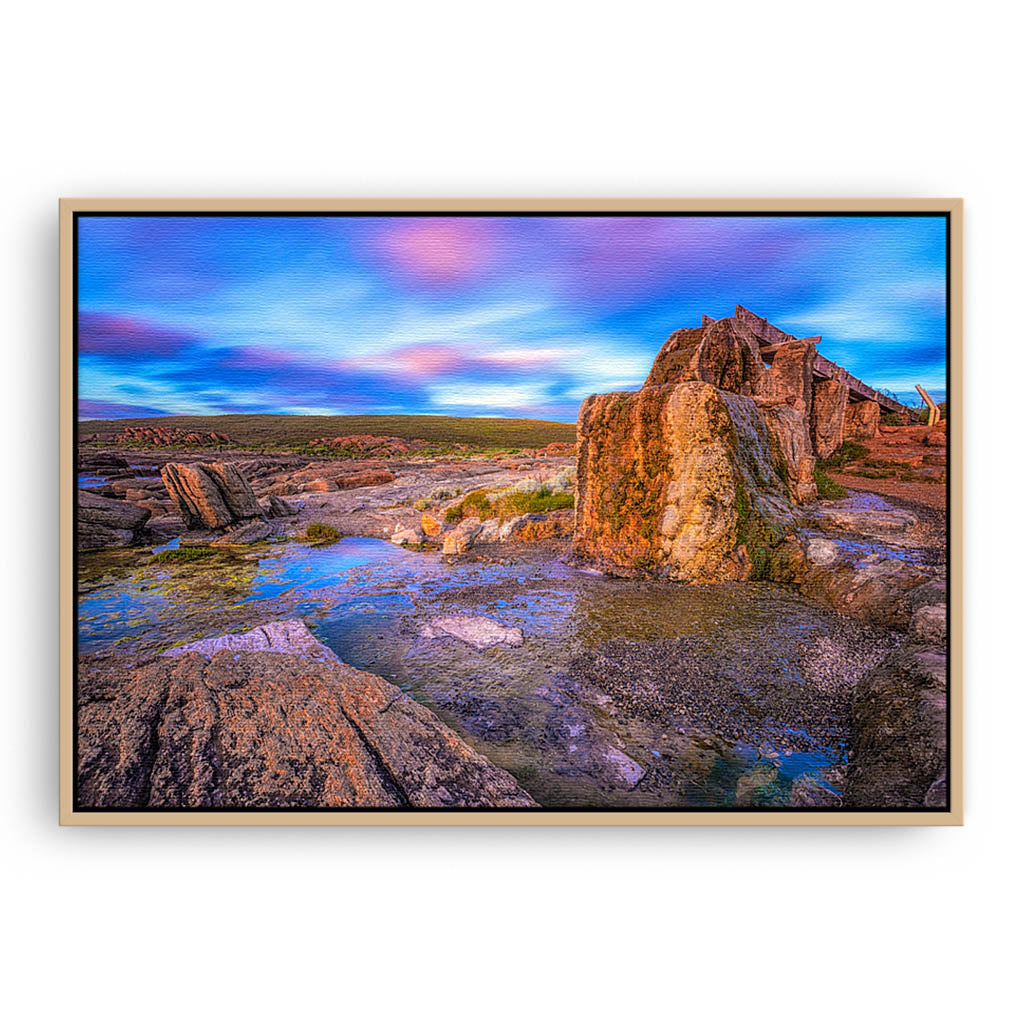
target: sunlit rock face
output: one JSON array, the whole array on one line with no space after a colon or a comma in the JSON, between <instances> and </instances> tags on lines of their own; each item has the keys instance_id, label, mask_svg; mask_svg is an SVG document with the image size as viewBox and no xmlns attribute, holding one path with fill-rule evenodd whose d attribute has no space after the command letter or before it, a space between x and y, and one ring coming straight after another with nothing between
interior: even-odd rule
<instances>
[{"instance_id":1,"label":"sunlit rock face","mask_svg":"<svg viewBox=\"0 0 1024 1024\"><path fill-rule=\"evenodd\" d=\"M813 500L817 497L817 487L814 476L815 461L806 417L793 407L785 405L765 408L763 414L776 459L776 464L785 483L788 496L793 502L800 503Z\"/></svg>"},{"instance_id":2,"label":"sunlit rock face","mask_svg":"<svg viewBox=\"0 0 1024 1024\"><path fill-rule=\"evenodd\" d=\"M772 364L767 370L765 396L770 401L783 402L792 407L805 419L809 416L813 401L813 366L817 348L815 343L807 338L783 344L774 354Z\"/></svg>"},{"instance_id":3,"label":"sunlit rock face","mask_svg":"<svg viewBox=\"0 0 1024 1024\"><path fill-rule=\"evenodd\" d=\"M592 396L583 403L578 422L578 483L573 546L575 558L619 575L653 575L692 582L768 577L771 557L793 516L787 481L786 455L753 399L722 390L700 380L683 383L644 387L641 391Z\"/></svg>"},{"instance_id":4,"label":"sunlit rock face","mask_svg":"<svg viewBox=\"0 0 1024 1024\"><path fill-rule=\"evenodd\" d=\"M877 435L880 421L880 406L874 401L862 401L854 403L849 403L845 411L843 429L843 439L871 439Z\"/></svg>"},{"instance_id":5,"label":"sunlit rock face","mask_svg":"<svg viewBox=\"0 0 1024 1024\"><path fill-rule=\"evenodd\" d=\"M644 387L692 381L703 381L721 389L739 394L763 395L766 388L766 373L756 337L737 320L732 317L717 321L707 320L702 327L675 331L659 351Z\"/></svg>"},{"instance_id":6,"label":"sunlit rock face","mask_svg":"<svg viewBox=\"0 0 1024 1024\"><path fill-rule=\"evenodd\" d=\"M849 388L846 384L836 380L829 379L816 382L814 386L812 411L810 425L812 444L816 455L821 458L827 458L839 448L843 439L843 424L848 402Z\"/></svg>"}]
</instances>

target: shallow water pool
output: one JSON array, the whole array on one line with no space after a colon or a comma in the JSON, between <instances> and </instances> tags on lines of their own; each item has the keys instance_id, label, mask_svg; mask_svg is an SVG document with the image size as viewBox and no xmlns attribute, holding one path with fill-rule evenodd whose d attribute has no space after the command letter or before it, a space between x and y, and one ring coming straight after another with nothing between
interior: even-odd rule
<instances>
[{"instance_id":1,"label":"shallow water pool","mask_svg":"<svg viewBox=\"0 0 1024 1024\"><path fill-rule=\"evenodd\" d=\"M244 556L226 553L182 565L137 563L138 554L81 560L78 641L84 654L117 644L149 651L197 637L245 630L276 618L299 617L348 664L382 675L429 706L486 756L512 772L540 803L550 806L786 806L797 787L833 790L846 754L844 713L851 681L885 650L887 638L811 605L789 588L768 584L677 585L619 580L578 570L544 553L450 564L435 553L412 552L371 538L347 538L317 547L296 541L261 546ZM423 636L427 624L449 615L481 615L523 632L523 644L477 649L460 640Z\"/></svg>"}]
</instances>

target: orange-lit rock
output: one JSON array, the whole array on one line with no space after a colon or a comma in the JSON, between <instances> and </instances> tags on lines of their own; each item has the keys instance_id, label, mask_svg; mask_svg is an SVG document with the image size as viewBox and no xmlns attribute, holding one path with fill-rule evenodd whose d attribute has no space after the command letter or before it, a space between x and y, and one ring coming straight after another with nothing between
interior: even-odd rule
<instances>
[{"instance_id":1,"label":"orange-lit rock","mask_svg":"<svg viewBox=\"0 0 1024 1024\"><path fill-rule=\"evenodd\" d=\"M848 402L849 388L846 384L836 380L829 379L818 381L814 384L810 426L812 445L817 456L823 459L829 457L840 447L843 437L843 424Z\"/></svg>"},{"instance_id":2,"label":"orange-lit rock","mask_svg":"<svg viewBox=\"0 0 1024 1024\"><path fill-rule=\"evenodd\" d=\"M849 402L844 415L843 436L844 440L873 439L878 433L881 413L879 405L872 401Z\"/></svg>"},{"instance_id":3,"label":"orange-lit rock","mask_svg":"<svg viewBox=\"0 0 1024 1024\"><path fill-rule=\"evenodd\" d=\"M748 578L766 575L771 554L793 513L782 474L783 458L754 400L727 392L700 381L671 385L646 387L638 392L592 396L583 403L578 422L578 478L573 545L574 557L622 575L652 574L693 582Z\"/></svg>"}]
</instances>

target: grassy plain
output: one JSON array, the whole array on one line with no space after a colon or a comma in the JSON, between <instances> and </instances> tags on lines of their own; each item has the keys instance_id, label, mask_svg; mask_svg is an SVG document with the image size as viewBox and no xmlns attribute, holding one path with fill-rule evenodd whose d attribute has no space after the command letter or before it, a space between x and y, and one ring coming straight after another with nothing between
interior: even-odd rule
<instances>
[{"instance_id":1,"label":"grassy plain","mask_svg":"<svg viewBox=\"0 0 1024 1024\"><path fill-rule=\"evenodd\" d=\"M96 434L113 436L127 427L161 427L206 433L214 431L225 434L240 446L267 449L301 449L317 438L364 434L398 437L404 440L422 439L432 445L451 445L462 444L481 449L537 448L555 442L574 442L575 424L541 420L421 415L377 415L321 416L232 414L213 416L173 416L107 420L83 420L79 422L80 435Z\"/></svg>"}]
</instances>

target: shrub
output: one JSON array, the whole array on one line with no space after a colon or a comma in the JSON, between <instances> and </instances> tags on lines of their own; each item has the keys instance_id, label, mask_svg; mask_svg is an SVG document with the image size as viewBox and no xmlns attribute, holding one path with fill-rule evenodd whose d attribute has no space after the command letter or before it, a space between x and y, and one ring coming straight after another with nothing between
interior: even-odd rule
<instances>
[{"instance_id":1,"label":"shrub","mask_svg":"<svg viewBox=\"0 0 1024 1024\"><path fill-rule=\"evenodd\" d=\"M459 503L449 508L444 515L447 523L456 523L469 516L474 516L483 519L495 517L504 520L528 513L547 512L570 508L574 506L574 494L565 492L552 494L548 487L537 485L537 489L527 488L522 489L514 488L488 496L483 490L471 492ZM535 480L529 483L536 485Z\"/></svg>"},{"instance_id":2,"label":"shrub","mask_svg":"<svg viewBox=\"0 0 1024 1024\"><path fill-rule=\"evenodd\" d=\"M841 470L850 463L863 458L869 454L869 449L864 445L849 441L844 441L839 449L821 463L824 468Z\"/></svg>"},{"instance_id":3,"label":"shrub","mask_svg":"<svg viewBox=\"0 0 1024 1024\"><path fill-rule=\"evenodd\" d=\"M545 512L572 508L574 504L574 497L572 493L562 492L548 495L534 495L530 497L526 512Z\"/></svg>"},{"instance_id":4,"label":"shrub","mask_svg":"<svg viewBox=\"0 0 1024 1024\"><path fill-rule=\"evenodd\" d=\"M197 546L190 546L163 550L155 554L151 559L151 563L185 563L216 555L217 551L209 547Z\"/></svg>"},{"instance_id":5,"label":"shrub","mask_svg":"<svg viewBox=\"0 0 1024 1024\"><path fill-rule=\"evenodd\" d=\"M319 542L332 542L340 539L340 532L335 528L327 524L317 522L309 524L306 531L306 539L310 541Z\"/></svg>"},{"instance_id":6,"label":"shrub","mask_svg":"<svg viewBox=\"0 0 1024 1024\"><path fill-rule=\"evenodd\" d=\"M847 497L847 490L830 478L818 464L814 470L814 478L817 486L818 496L823 499L834 500Z\"/></svg>"}]
</instances>

